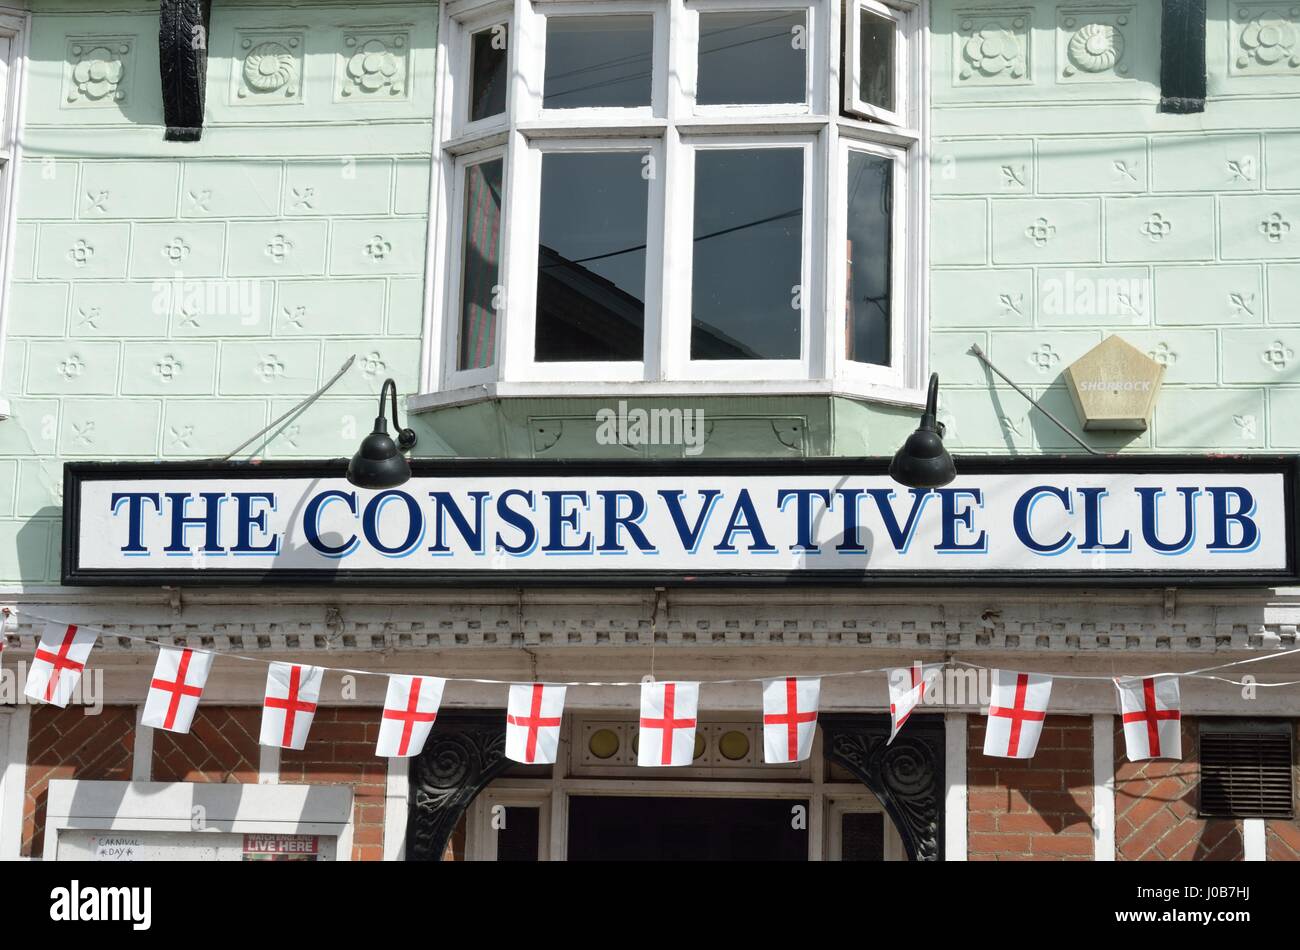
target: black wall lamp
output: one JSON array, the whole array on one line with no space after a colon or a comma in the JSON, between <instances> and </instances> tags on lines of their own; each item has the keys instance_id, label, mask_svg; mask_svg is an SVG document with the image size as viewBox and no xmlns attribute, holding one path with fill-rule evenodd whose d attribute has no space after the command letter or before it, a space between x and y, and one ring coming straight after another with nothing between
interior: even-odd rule
<instances>
[{"instance_id":1,"label":"black wall lamp","mask_svg":"<svg viewBox=\"0 0 1300 950\"><path fill-rule=\"evenodd\" d=\"M379 414L375 421L374 431L363 440L358 451L349 462L346 479L356 487L376 489L391 488L405 483L411 476L410 466L403 454L413 448L418 440L415 432L409 428L399 428L396 443L389 434L384 402L386 394L390 394L394 427L398 427L397 389L394 379L385 379L379 398Z\"/></svg>"},{"instance_id":2,"label":"black wall lamp","mask_svg":"<svg viewBox=\"0 0 1300 950\"><path fill-rule=\"evenodd\" d=\"M954 462L942 443L946 427L937 420L937 407L939 378L936 372L930 376L927 404L917 430L910 435L895 455L889 469L890 476L902 485L913 488L934 488L944 486L955 478Z\"/></svg>"}]
</instances>

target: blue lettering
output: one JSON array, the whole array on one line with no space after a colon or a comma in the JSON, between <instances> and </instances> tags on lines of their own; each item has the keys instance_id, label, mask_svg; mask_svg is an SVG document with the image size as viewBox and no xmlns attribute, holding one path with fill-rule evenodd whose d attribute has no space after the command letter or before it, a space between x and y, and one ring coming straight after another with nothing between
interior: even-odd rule
<instances>
[{"instance_id":1,"label":"blue lettering","mask_svg":"<svg viewBox=\"0 0 1300 950\"><path fill-rule=\"evenodd\" d=\"M359 538L354 534L341 544L330 544L320 535L320 515L326 505L333 501L344 501L355 519L357 512L357 497L355 491L327 490L316 495L308 503L304 511L303 522L305 538L310 546L324 556L331 558L342 558L352 554L359 544Z\"/></svg>"},{"instance_id":2,"label":"blue lettering","mask_svg":"<svg viewBox=\"0 0 1300 950\"><path fill-rule=\"evenodd\" d=\"M974 530L974 510L970 507L958 508L958 500L964 497L968 498L978 507L983 508L982 489L958 489L940 488L936 490L941 498L941 510L942 530L940 544L935 547L936 553L977 553L987 551L987 534L982 530L973 542L963 544L957 541L959 526L969 531Z\"/></svg>"},{"instance_id":3,"label":"blue lettering","mask_svg":"<svg viewBox=\"0 0 1300 950\"><path fill-rule=\"evenodd\" d=\"M1202 491L1192 487L1182 487L1175 489L1183 496L1184 522L1184 530L1182 538L1178 542L1168 543L1162 542L1159 537L1158 522L1158 500L1166 494L1163 489L1152 487L1135 487L1141 499L1141 508L1142 530L1145 543L1157 553L1165 555L1179 555L1189 550L1194 543L1196 530L1195 501Z\"/></svg>"},{"instance_id":4,"label":"blue lettering","mask_svg":"<svg viewBox=\"0 0 1300 950\"><path fill-rule=\"evenodd\" d=\"M1243 487L1211 487L1207 489L1211 497L1214 525L1213 537L1206 550L1216 553L1245 553L1255 550L1261 541L1258 527L1251 516L1255 513L1256 502L1251 492ZM1240 526L1241 536L1237 543L1231 543L1231 526L1233 522ZM1229 511L1229 497L1235 497L1238 503L1235 511Z\"/></svg>"},{"instance_id":5,"label":"blue lettering","mask_svg":"<svg viewBox=\"0 0 1300 950\"><path fill-rule=\"evenodd\" d=\"M387 557L405 557L421 542L425 530L422 512L416 500L406 492L391 489L378 493L367 503L362 520L362 526L367 542L376 550ZM399 500L406 505L408 525L406 537L399 546L386 546L379 537L379 519L384 508L393 500Z\"/></svg>"},{"instance_id":6,"label":"blue lettering","mask_svg":"<svg viewBox=\"0 0 1300 950\"><path fill-rule=\"evenodd\" d=\"M253 503L269 504L271 512L276 510L276 499L273 494L262 492L236 492L231 494L237 502L237 542L231 550L236 555L276 555L279 551L279 536L273 536L270 542L261 546L254 546L251 537L253 527L264 533L266 529L267 510L253 511Z\"/></svg>"},{"instance_id":7,"label":"blue lettering","mask_svg":"<svg viewBox=\"0 0 1300 950\"><path fill-rule=\"evenodd\" d=\"M435 535L434 544L427 550L434 554L451 554L445 540L447 515L449 515L461 537L475 554L480 555L484 554L484 514L486 502L491 496L489 492L473 491L468 493L474 504L475 522L472 527L464 514L454 500L450 492L442 491L432 491L428 493L435 503Z\"/></svg>"},{"instance_id":8,"label":"blue lettering","mask_svg":"<svg viewBox=\"0 0 1300 950\"><path fill-rule=\"evenodd\" d=\"M114 492L110 499L111 510L114 516L117 515L123 501L127 502L128 516L128 543L119 550L125 555L139 555L148 554L142 540L143 516L143 506L146 501L152 504L156 512L161 512L160 496L156 493L132 492Z\"/></svg>"},{"instance_id":9,"label":"blue lettering","mask_svg":"<svg viewBox=\"0 0 1300 950\"><path fill-rule=\"evenodd\" d=\"M721 496L720 490L706 489L698 491L702 499L701 509L693 526L688 526L682 508L681 503L685 496L685 492L661 490L657 493L664 499L683 548L687 553L694 554L698 548L715 504Z\"/></svg>"},{"instance_id":10,"label":"blue lettering","mask_svg":"<svg viewBox=\"0 0 1300 950\"><path fill-rule=\"evenodd\" d=\"M520 531L523 537L520 543L516 545L507 544L499 530L496 536L496 548L514 556L525 556L532 552L537 543L537 533L531 521L527 516L509 507L509 501L516 496L524 499L530 511L536 511L533 492L519 489L511 489L501 494L497 502L497 513L500 520Z\"/></svg>"},{"instance_id":11,"label":"blue lettering","mask_svg":"<svg viewBox=\"0 0 1300 950\"><path fill-rule=\"evenodd\" d=\"M1023 493L1017 501L1013 513L1013 527L1019 541L1028 549L1039 555L1051 556L1061 554L1075 543L1073 534L1067 530L1055 543L1041 543L1033 536L1031 523L1034 509L1043 498L1052 496L1058 499L1067 513L1073 514L1071 495L1067 489L1051 486L1038 486Z\"/></svg>"},{"instance_id":12,"label":"blue lettering","mask_svg":"<svg viewBox=\"0 0 1300 950\"><path fill-rule=\"evenodd\" d=\"M221 504L229 497L223 492L203 492L198 495L204 502L204 514L200 516L187 515L187 506L193 496L184 492L170 492L165 494L171 505L171 543L163 550L169 554L190 554L184 539L188 530L195 527L203 527L205 540L202 548L203 554L222 555L227 552L219 545L219 524Z\"/></svg>"},{"instance_id":13,"label":"blue lettering","mask_svg":"<svg viewBox=\"0 0 1300 950\"><path fill-rule=\"evenodd\" d=\"M906 553L910 546L922 511L929 499L933 496L930 489L914 488L909 489L912 496L912 505L905 525L900 528L892 504L896 493L891 489L868 489L867 493L872 497L876 504L893 547L899 553Z\"/></svg>"},{"instance_id":14,"label":"blue lettering","mask_svg":"<svg viewBox=\"0 0 1300 950\"><path fill-rule=\"evenodd\" d=\"M1096 487L1083 487L1076 490L1084 499L1084 511L1085 533L1084 540L1080 547L1080 551L1108 551L1124 553L1131 553L1131 532L1125 529L1120 539L1109 544L1103 540L1103 534L1101 512L1101 499L1108 495L1107 489Z\"/></svg>"},{"instance_id":15,"label":"blue lettering","mask_svg":"<svg viewBox=\"0 0 1300 950\"><path fill-rule=\"evenodd\" d=\"M621 531L625 529L638 549L646 553L657 553L656 548L652 545L639 525L648 512L643 494L635 491L597 491L604 504L604 541L596 550L603 554L622 554L627 552L620 542ZM620 501L625 498L631 501L631 510L625 515L619 515Z\"/></svg>"},{"instance_id":16,"label":"blue lettering","mask_svg":"<svg viewBox=\"0 0 1300 950\"><path fill-rule=\"evenodd\" d=\"M723 534L721 542L713 547L716 553L738 553L732 539L737 534L748 534L751 539L748 553L776 553L776 548L768 543L764 533L748 489L741 489L740 493Z\"/></svg>"},{"instance_id":17,"label":"blue lettering","mask_svg":"<svg viewBox=\"0 0 1300 950\"><path fill-rule=\"evenodd\" d=\"M580 515L576 509L566 511L566 506L571 500L581 504L582 510L589 510L588 494L584 491L575 492L567 491L546 491L542 493L549 505L549 542L541 549L547 554L592 553L592 538L588 531L577 544L566 544L565 535L567 530L578 531Z\"/></svg>"},{"instance_id":18,"label":"blue lettering","mask_svg":"<svg viewBox=\"0 0 1300 950\"><path fill-rule=\"evenodd\" d=\"M813 525L813 498L819 498L828 511L831 505L831 495L829 490L813 489L779 489L777 497L779 511L784 511L789 498L796 498L797 528L797 542L790 549L797 552L816 554L821 553L819 546L815 545L812 539Z\"/></svg>"}]
</instances>

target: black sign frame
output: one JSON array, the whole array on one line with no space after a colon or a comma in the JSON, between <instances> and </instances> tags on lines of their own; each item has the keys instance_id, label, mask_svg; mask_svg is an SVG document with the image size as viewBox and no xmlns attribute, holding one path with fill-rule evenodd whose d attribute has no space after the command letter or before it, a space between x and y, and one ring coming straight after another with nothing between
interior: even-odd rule
<instances>
[{"instance_id":1,"label":"black sign frame","mask_svg":"<svg viewBox=\"0 0 1300 950\"><path fill-rule=\"evenodd\" d=\"M246 462L66 462L64 472L61 584L68 586L190 586L194 587L311 586L398 588L597 587L673 587L864 586L897 587L954 586L1034 586L1145 588L1179 587L1260 588L1300 584L1297 543L1300 532L1300 455L1242 455L1020 456L963 456L955 459L958 475L1037 474L1171 474L1279 473L1285 478L1286 569L1251 571L1068 570L1048 571L849 570L660 572L636 570L439 571L430 569L246 570L171 569L166 571L78 567L79 485L92 480L178 478L344 478L347 459ZM655 460L413 459L413 476L601 476L886 475L889 458L846 458Z\"/></svg>"}]
</instances>

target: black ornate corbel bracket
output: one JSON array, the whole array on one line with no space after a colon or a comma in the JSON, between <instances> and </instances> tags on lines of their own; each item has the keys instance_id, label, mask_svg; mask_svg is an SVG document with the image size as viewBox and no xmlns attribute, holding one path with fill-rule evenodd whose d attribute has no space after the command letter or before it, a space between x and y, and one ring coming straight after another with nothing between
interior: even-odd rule
<instances>
[{"instance_id":1,"label":"black ornate corbel bracket","mask_svg":"<svg viewBox=\"0 0 1300 950\"><path fill-rule=\"evenodd\" d=\"M406 856L408 860L440 860L457 825L473 800L489 783L511 764L505 757L505 716L502 710L448 711L439 714L436 727L432 730L421 754L412 760L410 772L410 807L408 820Z\"/></svg>"},{"instance_id":2,"label":"black ornate corbel bracket","mask_svg":"<svg viewBox=\"0 0 1300 950\"><path fill-rule=\"evenodd\" d=\"M820 719L826 758L847 769L875 794L897 827L910 861L938 861L943 859L945 722L941 716L913 715L893 743L888 745L891 718L887 715L851 714L821 714Z\"/></svg>"},{"instance_id":3,"label":"black ornate corbel bracket","mask_svg":"<svg viewBox=\"0 0 1300 950\"><path fill-rule=\"evenodd\" d=\"M1159 111L1166 113L1185 114L1204 112L1207 89L1206 58L1206 0L1161 0L1161 55L1160 70L1161 92Z\"/></svg>"},{"instance_id":4,"label":"black ornate corbel bracket","mask_svg":"<svg viewBox=\"0 0 1300 950\"><path fill-rule=\"evenodd\" d=\"M161 87L166 126L165 139L171 141L199 141L203 130L210 7L210 0L160 0L159 46Z\"/></svg>"}]
</instances>

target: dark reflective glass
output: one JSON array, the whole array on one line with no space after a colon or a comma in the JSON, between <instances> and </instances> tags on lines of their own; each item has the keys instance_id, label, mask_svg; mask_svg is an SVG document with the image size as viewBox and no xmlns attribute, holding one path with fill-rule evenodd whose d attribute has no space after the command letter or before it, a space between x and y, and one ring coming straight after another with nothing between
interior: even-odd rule
<instances>
[{"instance_id":1,"label":"dark reflective glass","mask_svg":"<svg viewBox=\"0 0 1300 950\"><path fill-rule=\"evenodd\" d=\"M884 815L879 813L845 813L841 820L841 861L884 861Z\"/></svg>"},{"instance_id":2,"label":"dark reflective glass","mask_svg":"<svg viewBox=\"0 0 1300 950\"><path fill-rule=\"evenodd\" d=\"M721 104L793 103L806 102L806 16L804 12L767 12L701 13L699 19L699 56L697 90L697 104Z\"/></svg>"},{"instance_id":3,"label":"dark reflective glass","mask_svg":"<svg viewBox=\"0 0 1300 950\"><path fill-rule=\"evenodd\" d=\"M701 149L696 151L692 291L691 359L798 359L800 355L802 237L803 215L803 149L766 148L762 149Z\"/></svg>"},{"instance_id":4,"label":"dark reflective glass","mask_svg":"<svg viewBox=\"0 0 1300 950\"><path fill-rule=\"evenodd\" d=\"M859 98L868 104L891 112L896 111L894 86L895 56L896 43L895 36L896 24L891 20L862 9L859 15Z\"/></svg>"},{"instance_id":5,"label":"dark reflective glass","mask_svg":"<svg viewBox=\"0 0 1300 950\"><path fill-rule=\"evenodd\" d=\"M603 15L599 16L551 16L547 18L543 105L547 109L590 107L629 107L650 105L653 40L653 17L649 15Z\"/></svg>"},{"instance_id":6,"label":"dark reflective glass","mask_svg":"<svg viewBox=\"0 0 1300 950\"><path fill-rule=\"evenodd\" d=\"M848 155L847 186L848 325L846 335L847 359L857 362L890 365L891 301L891 272L892 162L888 159L858 151L850 151Z\"/></svg>"},{"instance_id":7,"label":"dark reflective glass","mask_svg":"<svg viewBox=\"0 0 1300 950\"><path fill-rule=\"evenodd\" d=\"M462 239L462 281L458 370L489 367L494 362L499 294L500 229L502 208L503 160L498 158L470 166L466 169L464 225Z\"/></svg>"},{"instance_id":8,"label":"dark reflective glass","mask_svg":"<svg viewBox=\"0 0 1300 950\"><path fill-rule=\"evenodd\" d=\"M542 161L535 355L537 361L641 361L643 354L648 191L643 152L568 153L547 152Z\"/></svg>"},{"instance_id":9,"label":"dark reflective glass","mask_svg":"<svg viewBox=\"0 0 1300 950\"><path fill-rule=\"evenodd\" d=\"M506 105L508 46L507 25L501 24L473 34L471 48L471 84L470 121L476 121L503 113Z\"/></svg>"}]
</instances>

